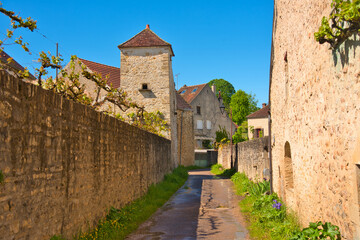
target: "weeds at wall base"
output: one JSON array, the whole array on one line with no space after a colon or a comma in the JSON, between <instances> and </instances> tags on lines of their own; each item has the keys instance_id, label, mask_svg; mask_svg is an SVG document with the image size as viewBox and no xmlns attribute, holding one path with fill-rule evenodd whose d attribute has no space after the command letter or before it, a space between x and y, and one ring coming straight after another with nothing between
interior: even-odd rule
<instances>
[{"instance_id":1,"label":"weeds at wall base","mask_svg":"<svg viewBox=\"0 0 360 240\"><path fill-rule=\"evenodd\" d=\"M84 233L79 233L74 239L79 240L102 239L124 239L129 234L138 228L139 225L146 220L160 207L184 184L188 177L187 168L181 166L177 168L170 174L165 175L164 180L158 184L150 186L146 195L125 206L121 209L117 209L113 207L110 208L105 218L100 220L96 228L90 229ZM57 236L53 236L50 240L63 240L64 238Z\"/></svg>"}]
</instances>

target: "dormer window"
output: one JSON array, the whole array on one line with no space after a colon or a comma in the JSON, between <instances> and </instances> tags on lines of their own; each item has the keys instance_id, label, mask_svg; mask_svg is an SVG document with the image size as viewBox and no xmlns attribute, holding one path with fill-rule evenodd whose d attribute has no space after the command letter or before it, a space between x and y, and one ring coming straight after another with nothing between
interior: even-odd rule
<instances>
[{"instance_id":1,"label":"dormer window","mask_svg":"<svg viewBox=\"0 0 360 240\"><path fill-rule=\"evenodd\" d=\"M195 93L196 92L198 88L196 88L192 90L192 93Z\"/></svg>"},{"instance_id":2,"label":"dormer window","mask_svg":"<svg viewBox=\"0 0 360 240\"><path fill-rule=\"evenodd\" d=\"M183 90L180 94L184 94L186 91L187 90Z\"/></svg>"}]
</instances>

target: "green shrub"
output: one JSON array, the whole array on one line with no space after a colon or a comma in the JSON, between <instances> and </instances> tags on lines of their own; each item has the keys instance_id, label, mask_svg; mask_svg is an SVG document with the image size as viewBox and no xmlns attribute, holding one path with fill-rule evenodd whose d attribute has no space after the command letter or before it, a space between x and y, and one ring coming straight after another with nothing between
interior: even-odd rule
<instances>
[{"instance_id":1,"label":"green shrub","mask_svg":"<svg viewBox=\"0 0 360 240\"><path fill-rule=\"evenodd\" d=\"M215 174L216 175L221 175L224 171L225 170L221 164L215 164L211 166L211 173Z\"/></svg>"},{"instance_id":2,"label":"green shrub","mask_svg":"<svg viewBox=\"0 0 360 240\"><path fill-rule=\"evenodd\" d=\"M293 236L289 239L292 240L315 240L322 239L339 240L341 239L341 235L339 229L339 227L331 224L332 223L327 222L323 223L321 221L317 221L319 222L309 224L309 227L305 228L301 231L299 231L295 232Z\"/></svg>"},{"instance_id":3,"label":"green shrub","mask_svg":"<svg viewBox=\"0 0 360 240\"><path fill-rule=\"evenodd\" d=\"M251 195L258 196L270 191L270 182L265 180L264 181L256 183L252 182L251 183L248 190Z\"/></svg>"}]
</instances>

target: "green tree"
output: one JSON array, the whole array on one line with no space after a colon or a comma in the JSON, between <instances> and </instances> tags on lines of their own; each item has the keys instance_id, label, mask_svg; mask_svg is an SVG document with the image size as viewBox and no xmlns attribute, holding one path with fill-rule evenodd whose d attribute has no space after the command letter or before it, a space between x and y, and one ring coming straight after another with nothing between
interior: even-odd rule
<instances>
[{"instance_id":1,"label":"green tree","mask_svg":"<svg viewBox=\"0 0 360 240\"><path fill-rule=\"evenodd\" d=\"M235 144L239 142L247 141L248 139L248 123L247 121L243 121L241 125L242 126L239 126L236 132L233 136L233 143L235 143Z\"/></svg>"},{"instance_id":2,"label":"green tree","mask_svg":"<svg viewBox=\"0 0 360 240\"><path fill-rule=\"evenodd\" d=\"M246 116L258 110L257 104L258 100L255 100L255 95L249 94L241 90L238 90L231 98L230 107L232 110L232 119L237 125L241 125L243 121L247 120L246 119Z\"/></svg>"},{"instance_id":3,"label":"green tree","mask_svg":"<svg viewBox=\"0 0 360 240\"><path fill-rule=\"evenodd\" d=\"M232 84L227 81L223 79L213 79L207 84L211 87L213 85L217 86L216 87L216 95L218 98L218 93L220 90L221 94L222 99L223 97L223 102L225 106L227 111L229 110L229 107L232 95L235 93L235 90Z\"/></svg>"}]
</instances>

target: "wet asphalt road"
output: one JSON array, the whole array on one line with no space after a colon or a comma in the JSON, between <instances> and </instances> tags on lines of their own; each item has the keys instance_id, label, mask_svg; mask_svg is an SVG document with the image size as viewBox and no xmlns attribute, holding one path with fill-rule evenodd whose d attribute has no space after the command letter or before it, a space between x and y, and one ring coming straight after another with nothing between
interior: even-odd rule
<instances>
[{"instance_id":1,"label":"wet asphalt road","mask_svg":"<svg viewBox=\"0 0 360 240\"><path fill-rule=\"evenodd\" d=\"M237 206L238 199L235 199L230 180L222 179L214 179L213 175L207 170L194 170L189 172L189 178L182 188L177 191L164 206L159 209L150 219L145 222L134 232L125 239L130 240L146 240L150 239L159 240L173 240L182 239L186 240L195 239L244 239L247 234L246 230L240 222L242 222L238 215L239 210Z\"/></svg>"}]
</instances>

